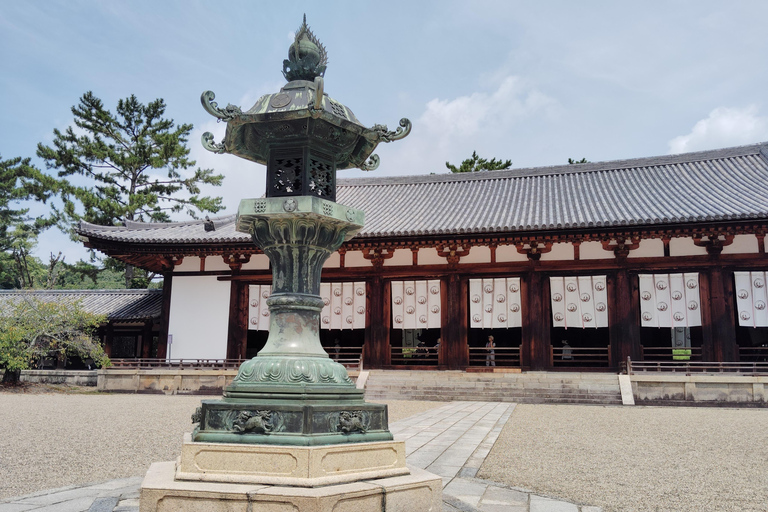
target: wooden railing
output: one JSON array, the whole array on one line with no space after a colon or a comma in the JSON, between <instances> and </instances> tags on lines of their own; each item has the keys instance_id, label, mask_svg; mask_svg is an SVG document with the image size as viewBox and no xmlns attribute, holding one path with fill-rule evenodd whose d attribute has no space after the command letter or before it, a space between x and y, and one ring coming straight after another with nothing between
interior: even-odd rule
<instances>
[{"instance_id":1,"label":"wooden railing","mask_svg":"<svg viewBox=\"0 0 768 512\"><path fill-rule=\"evenodd\" d=\"M244 360L240 359L171 359L149 358L131 358L129 359L111 359L112 369L187 369L198 370L221 369L237 369Z\"/></svg>"},{"instance_id":2,"label":"wooden railing","mask_svg":"<svg viewBox=\"0 0 768 512\"><path fill-rule=\"evenodd\" d=\"M116 369L179 369L200 370L223 369L237 369L246 359L171 359L149 358L117 358L111 360L111 368ZM332 359L348 368L362 370L362 348L341 348L337 354L335 347L323 347L329 354Z\"/></svg>"},{"instance_id":3,"label":"wooden railing","mask_svg":"<svg viewBox=\"0 0 768 512\"><path fill-rule=\"evenodd\" d=\"M469 347L469 366L508 366L516 367L520 366L521 358L521 354L520 347L495 347L492 354L490 353L491 349L484 347Z\"/></svg>"},{"instance_id":4,"label":"wooden railing","mask_svg":"<svg viewBox=\"0 0 768 512\"><path fill-rule=\"evenodd\" d=\"M610 345L603 347L574 347L550 346L550 363L552 367L585 366L601 367L606 366L611 366L611 356Z\"/></svg>"},{"instance_id":5,"label":"wooden railing","mask_svg":"<svg viewBox=\"0 0 768 512\"><path fill-rule=\"evenodd\" d=\"M745 362L768 362L768 347L762 346L757 347L739 347L739 357L740 361Z\"/></svg>"},{"instance_id":6,"label":"wooden railing","mask_svg":"<svg viewBox=\"0 0 768 512\"><path fill-rule=\"evenodd\" d=\"M333 360L343 365L347 368L353 368L362 371L363 369L363 347L341 347L337 350L335 346L324 346L323 348Z\"/></svg>"},{"instance_id":7,"label":"wooden railing","mask_svg":"<svg viewBox=\"0 0 768 512\"><path fill-rule=\"evenodd\" d=\"M640 345L641 360L664 361L701 361L702 357L702 352L701 347L688 347L684 348L664 347L645 347Z\"/></svg>"},{"instance_id":8,"label":"wooden railing","mask_svg":"<svg viewBox=\"0 0 768 512\"><path fill-rule=\"evenodd\" d=\"M625 370L629 375L640 372L662 372L683 373L686 375L690 375L694 373L736 373L742 375L751 376L768 375L768 362L713 362L691 361L633 361L628 357Z\"/></svg>"},{"instance_id":9,"label":"wooden railing","mask_svg":"<svg viewBox=\"0 0 768 512\"><path fill-rule=\"evenodd\" d=\"M438 349L434 347L405 347L391 346L391 365L406 365L413 366L417 365L434 366L438 365Z\"/></svg>"}]
</instances>

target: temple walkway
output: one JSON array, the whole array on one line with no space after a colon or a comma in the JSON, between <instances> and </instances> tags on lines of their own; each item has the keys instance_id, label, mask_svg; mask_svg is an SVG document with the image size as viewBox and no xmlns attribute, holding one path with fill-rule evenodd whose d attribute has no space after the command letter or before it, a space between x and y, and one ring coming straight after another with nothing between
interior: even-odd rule
<instances>
[{"instance_id":1,"label":"temple walkway","mask_svg":"<svg viewBox=\"0 0 768 512\"><path fill-rule=\"evenodd\" d=\"M458 401L435 408L391 424L390 428L396 439L406 441L406 460L409 465L425 469L443 478L443 512L601 512L601 508L579 505L538 495L526 490L475 478L479 469L515 408L515 403ZM139 492L142 476L94 484L41 491L34 494L0 501L0 512L139 512Z\"/></svg>"}]
</instances>

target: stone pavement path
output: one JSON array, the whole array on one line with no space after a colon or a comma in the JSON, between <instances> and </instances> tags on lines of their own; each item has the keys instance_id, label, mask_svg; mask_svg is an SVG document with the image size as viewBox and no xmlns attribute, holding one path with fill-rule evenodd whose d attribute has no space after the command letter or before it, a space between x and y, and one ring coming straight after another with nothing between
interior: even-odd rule
<instances>
[{"instance_id":1,"label":"stone pavement path","mask_svg":"<svg viewBox=\"0 0 768 512\"><path fill-rule=\"evenodd\" d=\"M483 461L490 451L504 425L514 410L515 404L491 402L451 402L444 405L394 423L389 427L396 439L406 441L406 460L409 465L425 469L443 478L443 490L444 512L602 512L598 507L584 506L537 495L529 491L475 478ZM142 476L93 484L41 491L34 494L0 501L0 512L138 512L138 497Z\"/></svg>"}]
</instances>

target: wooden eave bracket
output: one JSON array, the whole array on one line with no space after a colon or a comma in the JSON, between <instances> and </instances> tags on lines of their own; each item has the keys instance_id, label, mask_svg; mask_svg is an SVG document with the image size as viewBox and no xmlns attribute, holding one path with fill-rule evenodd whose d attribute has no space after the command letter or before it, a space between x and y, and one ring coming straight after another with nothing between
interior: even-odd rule
<instances>
[{"instance_id":1,"label":"wooden eave bracket","mask_svg":"<svg viewBox=\"0 0 768 512\"><path fill-rule=\"evenodd\" d=\"M468 255L470 253L471 245L465 243L460 246L456 243L452 243L448 244L444 244L437 247L438 256L444 257L447 260L449 267L454 268L457 266L461 258Z\"/></svg>"},{"instance_id":2,"label":"wooden eave bracket","mask_svg":"<svg viewBox=\"0 0 768 512\"><path fill-rule=\"evenodd\" d=\"M541 242L537 241L529 241L527 242L519 242L515 244L516 249L518 253L526 255L529 260L538 261L543 253L549 253L552 249L553 243L550 241Z\"/></svg>"},{"instance_id":3,"label":"wooden eave bracket","mask_svg":"<svg viewBox=\"0 0 768 512\"><path fill-rule=\"evenodd\" d=\"M721 253L724 247L732 244L734 239L734 235L725 233L711 233L709 234L701 234L693 236L693 241L696 246L706 248L708 254L713 255L717 255Z\"/></svg>"},{"instance_id":4,"label":"wooden eave bracket","mask_svg":"<svg viewBox=\"0 0 768 512\"><path fill-rule=\"evenodd\" d=\"M630 251L638 249L640 244L640 236L635 236L630 238L618 237L605 240L601 240L602 248L606 251L613 251L616 258L626 258Z\"/></svg>"},{"instance_id":5,"label":"wooden eave bracket","mask_svg":"<svg viewBox=\"0 0 768 512\"><path fill-rule=\"evenodd\" d=\"M235 253L231 254L225 254L221 256L224 261L230 268L234 272L239 272L241 269L243 264L249 263L251 257L251 253L245 254L238 254Z\"/></svg>"},{"instance_id":6,"label":"wooden eave bracket","mask_svg":"<svg viewBox=\"0 0 768 512\"><path fill-rule=\"evenodd\" d=\"M365 248L362 250L364 259L371 261L373 266L376 270L381 270L383 266L384 260L392 258L394 255L394 250L387 248Z\"/></svg>"}]
</instances>

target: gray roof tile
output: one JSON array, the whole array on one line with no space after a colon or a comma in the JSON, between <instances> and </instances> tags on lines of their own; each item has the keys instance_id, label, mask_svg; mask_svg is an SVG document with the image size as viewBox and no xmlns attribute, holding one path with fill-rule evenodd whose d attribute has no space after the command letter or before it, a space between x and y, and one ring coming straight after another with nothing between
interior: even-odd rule
<instances>
[{"instance_id":1,"label":"gray roof tile","mask_svg":"<svg viewBox=\"0 0 768 512\"><path fill-rule=\"evenodd\" d=\"M768 218L768 143L693 153L595 163L472 173L345 179L338 180L337 201L342 204L366 211L366 224L359 237L386 237L527 231L644 225L648 226L694 222ZM79 230L82 235L101 239L145 243L200 243L249 242L249 235L236 232L233 215L216 219L216 231L206 232L201 221L163 224L132 223L125 227L103 227L82 223Z\"/></svg>"},{"instance_id":2,"label":"gray roof tile","mask_svg":"<svg viewBox=\"0 0 768 512\"><path fill-rule=\"evenodd\" d=\"M6 306L24 299L24 297L31 296L46 302L67 302L80 300L83 308L87 311L95 314L106 315L109 320L120 320L125 321L158 319L161 315L162 297L162 290L47 290L13 291L0 291L0 311Z\"/></svg>"}]
</instances>

